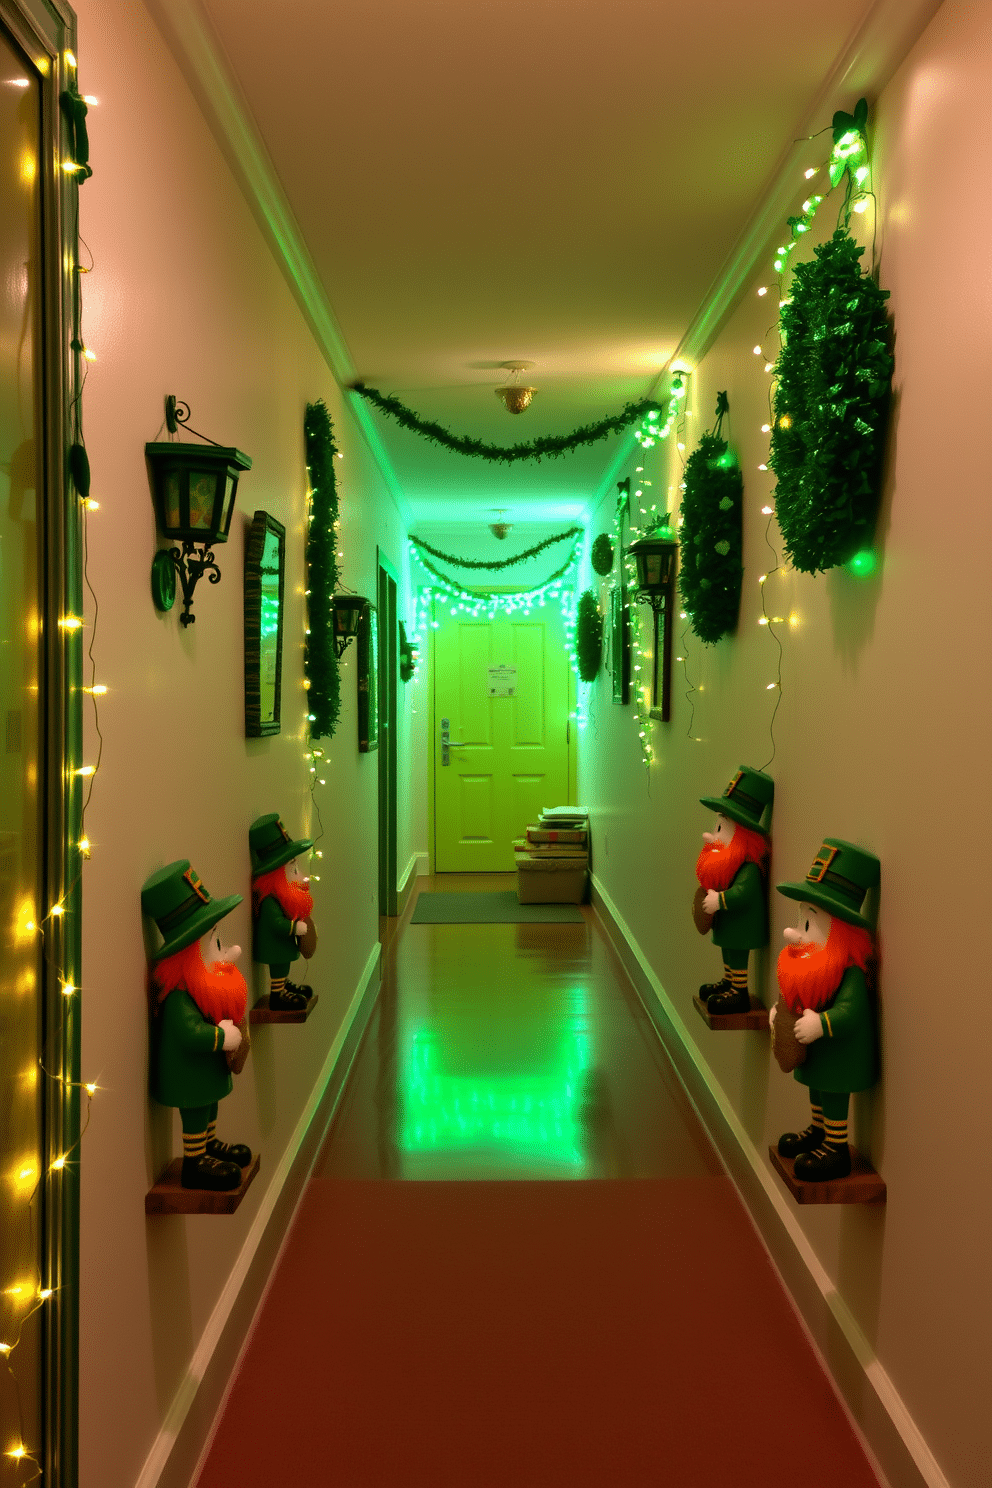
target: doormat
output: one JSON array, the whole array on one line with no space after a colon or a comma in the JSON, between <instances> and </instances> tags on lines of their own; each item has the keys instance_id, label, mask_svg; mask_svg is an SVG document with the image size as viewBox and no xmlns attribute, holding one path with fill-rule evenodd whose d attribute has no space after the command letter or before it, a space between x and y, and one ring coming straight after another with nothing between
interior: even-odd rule
<instances>
[{"instance_id":1,"label":"doormat","mask_svg":"<svg viewBox=\"0 0 992 1488\"><path fill-rule=\"evenodd\" d=\"M495 892L476 893L464 892L422 892L419 896L409 923L433 924L508 923L581 923L583 918L577 905L558 903L536 904L520 904L514 889Z\"/></svg>"}]
</instances>

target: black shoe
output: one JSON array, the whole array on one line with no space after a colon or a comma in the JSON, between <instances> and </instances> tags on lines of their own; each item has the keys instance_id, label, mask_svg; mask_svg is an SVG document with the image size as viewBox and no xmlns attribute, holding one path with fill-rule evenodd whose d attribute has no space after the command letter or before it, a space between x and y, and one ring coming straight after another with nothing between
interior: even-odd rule
<instances>
[{"instance_id":1,"label":"black shoe","mask_svg":"<svg viewBox=\"0 0 992 1488\"><path fill-rule=\"evenodd\" d=\"M732 990L732 986L729 980L725 978L716 983L704 984L699 987L698 997L705 1003L712 996L716 994L723 994Z\"/></svg>"},{"instance_id":2,"label":"black shoe","mask_svg":"<svg viewBox=\"0 0 992 1488\"><path fill-rule=\"evenodd\" d=\"M229 1144L216 1138L211 1138L207 1143L206 1151L208 1156L225 1163L232 1163L243 1169L249 1167L252 1161L252 1151L246 1144Z\"/></svg>"},{"instance_id":3,"label":"black shoe","mask_svg":"<svg viewBox=\"0 0 992 1488\"><path fill-rule=\"evenodd\" d=\"M846 1177L851 1173L850 1151L848 1145L838 1146L825 1144L812 1151L800 1153L795 1162L793 1171L796 1179L811 1181L825 1181Z\"/></svg>"},{"instance_id":4,"label":"black shoe","mask_svg":"<svg viewBox=\"0 0 992 1488\"><path fill-rule=\"evenodd\" d=\"M707 1003L707 1010L710 1015L724 1015L750 1012L750 997L747 989L739 990L735 989L731 986L728 991L722 991L712 994Z\"/></svg>"},{"instance_id":5,"label":"black shoe","mask_svg":"<svg viewBox=\"0 0 992 1488\"><path fill-rule=\"evenodd\" d=\"M269 1006L271 1011L279 1011L300 1012L305 1011L308 999L300 989L293 988L288 983L282 991L270 991Z\"/></svg>"},{"instance_id":6,"label":"black shoe","mask_svg":"<svg viewBox=\"0 0 992 1488\"><path fill-rule=\"evenodd\" d=\"M187 1157L182 1160L181 1185L185 1188L215 1191L231 1191L241 1186L243 1174L236 1162L220 1161L211 1156L203 1155L196 1157Z\"/></svg>"},{"instance_id":7,"label":"black shoe","mask_svg":"<svg viewBox=\"0 0 992 1488\"><path fill-rule=\"evenodd\" d=\"M308 1001L313 997L313 988L308 984L297 985L287 980L285 986L287 992L299 993Z\"/></svg>"},{"instance_id":8,"label":"black shoe","mask_svg":"<svg viewBox=\"0 0 992 1488\"><path fill-rule=\"evenodd\" d=\"M779 1139L777 1150L780 1156L787 1158L794 1158L803 1153L812 1151L824 1144L824 1128L811 1124L801 1133L787 1132Z\"/></svg>"}]
</instances>

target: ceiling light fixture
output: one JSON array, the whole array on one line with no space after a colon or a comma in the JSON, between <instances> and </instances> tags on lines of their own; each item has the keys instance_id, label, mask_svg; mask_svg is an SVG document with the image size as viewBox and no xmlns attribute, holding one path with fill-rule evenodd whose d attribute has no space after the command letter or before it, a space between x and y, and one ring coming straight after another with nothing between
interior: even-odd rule
<instances>
[{"instance_id":1,"label":"ceiling light fixture","mask_svg":"<svg viewBox=\"0 0 992 1488\"><path fill-rule=\"evenodd\" d=\"M528 369L534 365L531 361L509 361L501 364L502 368L510 372L512 376L508 383L495 389L496 396L500 398L509 413L518 414L524 411L530 404L537 389L531 386L521 386L516 380L520 372Z\"/></svg>"},{"instance_id":2,"label":"ceiling light fixture","mask_svg":"<svg viewBox=\"0 0 992 1488\"><path fill-rule=\"evenodd\" d=\"M489 529L496 538L501 541L505 539L511 529L511 525L502 521L498 521L489 525ZM506 509L490 509L499 517L504 516Z\"/></svg>"}]
</instances>

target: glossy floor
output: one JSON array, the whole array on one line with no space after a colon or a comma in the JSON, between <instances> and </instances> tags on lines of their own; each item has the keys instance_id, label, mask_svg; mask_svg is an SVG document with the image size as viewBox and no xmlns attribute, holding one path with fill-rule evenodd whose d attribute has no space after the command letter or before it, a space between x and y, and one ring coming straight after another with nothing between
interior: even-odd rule
<instances>
[{"instance_id":1,"label":"glossy floor","mask_svg":"<svg viewBox=\"0 0 992 1488\"><path fill-rule=\"evenodd\" d=\"M271 1282L198 1482L198 1488L267 1488L284 1484L344 1488L708 1488L877 1488L877 1482L728 1177L724 1174L591 910L580 925L387 925L384 987L332 1130ZM445 876L438 889L500 887L496 876Z\"/></svg>"},{"instance_id":2,"label":"glossy floor","mask_svg":"<svg viewBox=\"0 0 992 1488\"><path fill-rule=\"evenodd\" d=\"M422 1179L650 1177L699 1176L720 1171L712 1149L690 1110L655 1034L593 914L586 906L582 925L405 925L386 948L383 989L318 1176ZM514 884L513 875L437 875L425 887L476 892Z\"/></svg>"}]
</instances>

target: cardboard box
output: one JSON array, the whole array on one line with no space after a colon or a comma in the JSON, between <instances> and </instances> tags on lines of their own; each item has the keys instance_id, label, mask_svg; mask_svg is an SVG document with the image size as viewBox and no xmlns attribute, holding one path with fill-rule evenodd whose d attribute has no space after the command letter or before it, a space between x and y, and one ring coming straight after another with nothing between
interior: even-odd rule
<instances>
[{"instance_id":1,"label":"cardboard box","mask_svg":"<svg viewBox=\"0 0 992 1488\"><path fill-rule=\"evenodd\" d=\"M536 859L518 851L515 855L518 881L517 890L519 903L582 903L585 897L588 864L582 859L541 857Z\"/></svg>"}]
</instances>

